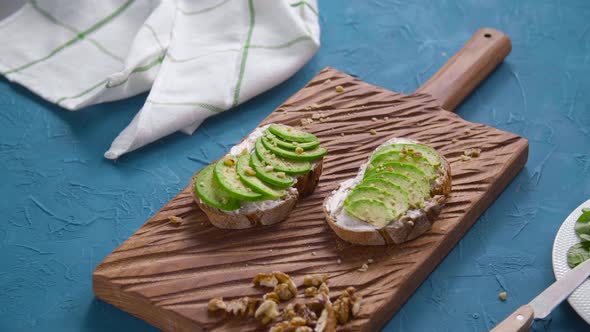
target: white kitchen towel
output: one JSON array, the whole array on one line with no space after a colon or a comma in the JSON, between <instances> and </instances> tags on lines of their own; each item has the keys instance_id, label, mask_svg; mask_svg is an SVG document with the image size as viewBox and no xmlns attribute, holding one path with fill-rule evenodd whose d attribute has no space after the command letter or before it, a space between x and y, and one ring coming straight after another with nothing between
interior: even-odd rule
<instances>
[{"instance_id":1,"label":"white kitchen towel","mask_svg":"<svg viewBox=\"0 0 590 332\"><path fill-rule=\"evenodd\" d=\"M22 84L38 95L69 110L77 110L88 105L125 98L151 89L145 104L125 130L115 139L104 157L113 159L179 130L191 135L206 118L235 106L284 81L304 65L318 49L320 35L316 0L191 0L30 0L19 10L0 22L0 72L9 80Z\"/></svg>"}]
</instances>

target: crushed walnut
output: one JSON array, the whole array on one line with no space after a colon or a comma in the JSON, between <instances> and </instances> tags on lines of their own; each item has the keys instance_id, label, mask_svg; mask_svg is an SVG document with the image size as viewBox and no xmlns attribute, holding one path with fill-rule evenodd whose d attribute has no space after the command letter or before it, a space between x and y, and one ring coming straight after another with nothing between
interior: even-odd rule
<instances>
[{"instance_id":1,"label":"crushed walnut","mask_svg":"<svg viewBox=\"0 0 590 332\"><path fill-rule=\"evenodd\" d=\"M499 294L499 299L502 301L506 301L507 297L507 292L502 292L500 293Z\"/></svg>"},{"instance_id":2,"label":"crushed walnut","mask_svg":"<svg viewBox=\"0 0 590 332\"><path fill-rule=\"evenodd\" d=\"M312 123L313 123L313 119L311 118L304 118L300 120L300 122L302 126L306 126Z\"/></svg>"},{"instance_id":3,"label":"crushed walnut","mask_svg":"<svg viewBox=\"0 0 590 332\"><path fill-rule=\"evenodd\" d=\"M178 226L182 224L183 223L183 219L181 217L175 216L169 216L168 219L170 224L175 225L173 226Z\"/></svg>"},{"instance_id":4,"label":"crushed walnut","mask_svg":"<svg viewBox=\"0 0 590 332\"><path fill-rule=\"evenodd\" d=\"M358 270L357 268L357 271L362 272L366 272L368 269L368 264L364 263Z\"/></svg>"},{"instance_id":5,"label":"crushed walnut","mask_svg":"<svg viewBox=\"0 0 590 332\"><path fill-rule=\"evenodd\" d=\"M273 291L265 294L262 298L243 297L226 302L220 297L211 299L208 304L208 310L212 312L223 311L234 316L245 317L253 317L260 320L262 324L266 325L270 324L269 331L274 332L335 332L339 324L344 325L359 314L362 299L353 287L347 287L333 303L329 295L330 291L327 283L328 275L305 275L302 282L306 287L304 293L307 299L302 303L290 303L281 311L278 304L282 301L288 301L297 296L297 287L289 275L277 271L270 273L261 273L253 278L253 284L261 286L274 287Z\"/></svg>"},{"instance_id":6,"label":"crushed walnut","mask_svg":"<svg viewBox=\"0 0 590 332\"><path fill-rule=\"evenodd\" d=\"M273 287L273 288L278 284L278 280L277 279L272 273L268 274L263 273L259 273L259 274L255 276L252 282L253 284L266 287Z\"/></svg>"},{"instance_id":7,"label":"crushed walnut","mask_svg":"<svg viewBox=\"0 0 590 332\"><path fill-rule=\"evenodd\" d=\"M317 275L305 275L303 280L304 286L308 286L306 287L313 286L317 287L319 286L327 280L328 276L329 275L325 274L321 276Z\"/></svg>"},{"instance_id":8,"label":"crushed walnut","mask_svg":"<svg viewBox=\"0 0 590 332\"><path fill-rule=\"evenodd\" d=\"M463 155L466 156L473 158L479 157L481 153L481 149L477 148L470 148L472 149L468 149L463 152Z\"/></svg>"}]
</instances>

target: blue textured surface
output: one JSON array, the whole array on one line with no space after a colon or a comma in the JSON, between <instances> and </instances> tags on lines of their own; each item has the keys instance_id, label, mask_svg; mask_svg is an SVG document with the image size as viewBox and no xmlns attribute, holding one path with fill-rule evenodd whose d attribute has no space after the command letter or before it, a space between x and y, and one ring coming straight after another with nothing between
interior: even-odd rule
<instances>
[{"instance_id":1,"label":"blue textured surface","mask_svg":"<svg viewBox=\"0 0 590 332\"><path fill-rule=\"evenodd\" d=\"M307 66L287 82L236 109L209 120L192 136L174 135L112 163L101 156L143 103L145 95L123 101L90 107L74 114L49 104L19 87L0 80L0 216L0 331L154 331L152 327L94 298L91 287L91 272L104 257L142 225L144 221L185 186L193 172L222 155L232 144L236 143L287 97L296 92L324 66L333 66L369 82L400 92L411 92L436 71L480 26L499 28L513 39L513 51L506 61L457 111L464 118L523 135L530 140L530 156L526 167L384 329L388 331L486 331L554 281L551 265L551 245L558 227L573 208L590 197L590 25L590 1L572 1L479 1L475 0L455 1L323 1L319 4L322 18L322 49ZM566 303L553 312L550 320L534 324L537 331L581 331L589 328ZM507 302L498 301L498 292L508 291Z\"/></svg>"}]
</instances>

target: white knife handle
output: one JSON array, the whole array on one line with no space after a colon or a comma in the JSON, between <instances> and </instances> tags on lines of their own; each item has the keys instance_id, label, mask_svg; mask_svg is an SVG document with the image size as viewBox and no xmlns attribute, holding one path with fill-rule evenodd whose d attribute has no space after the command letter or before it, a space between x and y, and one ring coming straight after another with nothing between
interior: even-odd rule
<instances>
[{"instance_id":1,"label":"white knife handle","mask_svg":"<svg viewBox=\"0 0 590 332\"><path fill-rule=\"evenodd\" d=\"M491 332L524 332L529 330L533 323L534 315L533 308L528 304L519 308L513 313L503 321L496 326Z\"/></svg>"}]
</instances>

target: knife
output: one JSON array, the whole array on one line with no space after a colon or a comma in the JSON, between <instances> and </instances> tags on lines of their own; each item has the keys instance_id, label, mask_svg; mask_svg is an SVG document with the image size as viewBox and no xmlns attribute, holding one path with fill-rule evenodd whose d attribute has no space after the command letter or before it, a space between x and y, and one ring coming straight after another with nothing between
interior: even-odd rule
<instances>
[{"instance_id":1,"label":"knife","mask_svg":"<svg viewBox=\"0 0 590 332\"><path fill-rule=\"evenodd\" d=\"M554 283L536 297L529 303L519 308L503 321L496 326L491 332L515 332L529 331L534 319L542 319L548 316L554 308L564 300L590 276L590 260L587 260L569 272L562 278Z\"/></svg>"}]
</instances>

